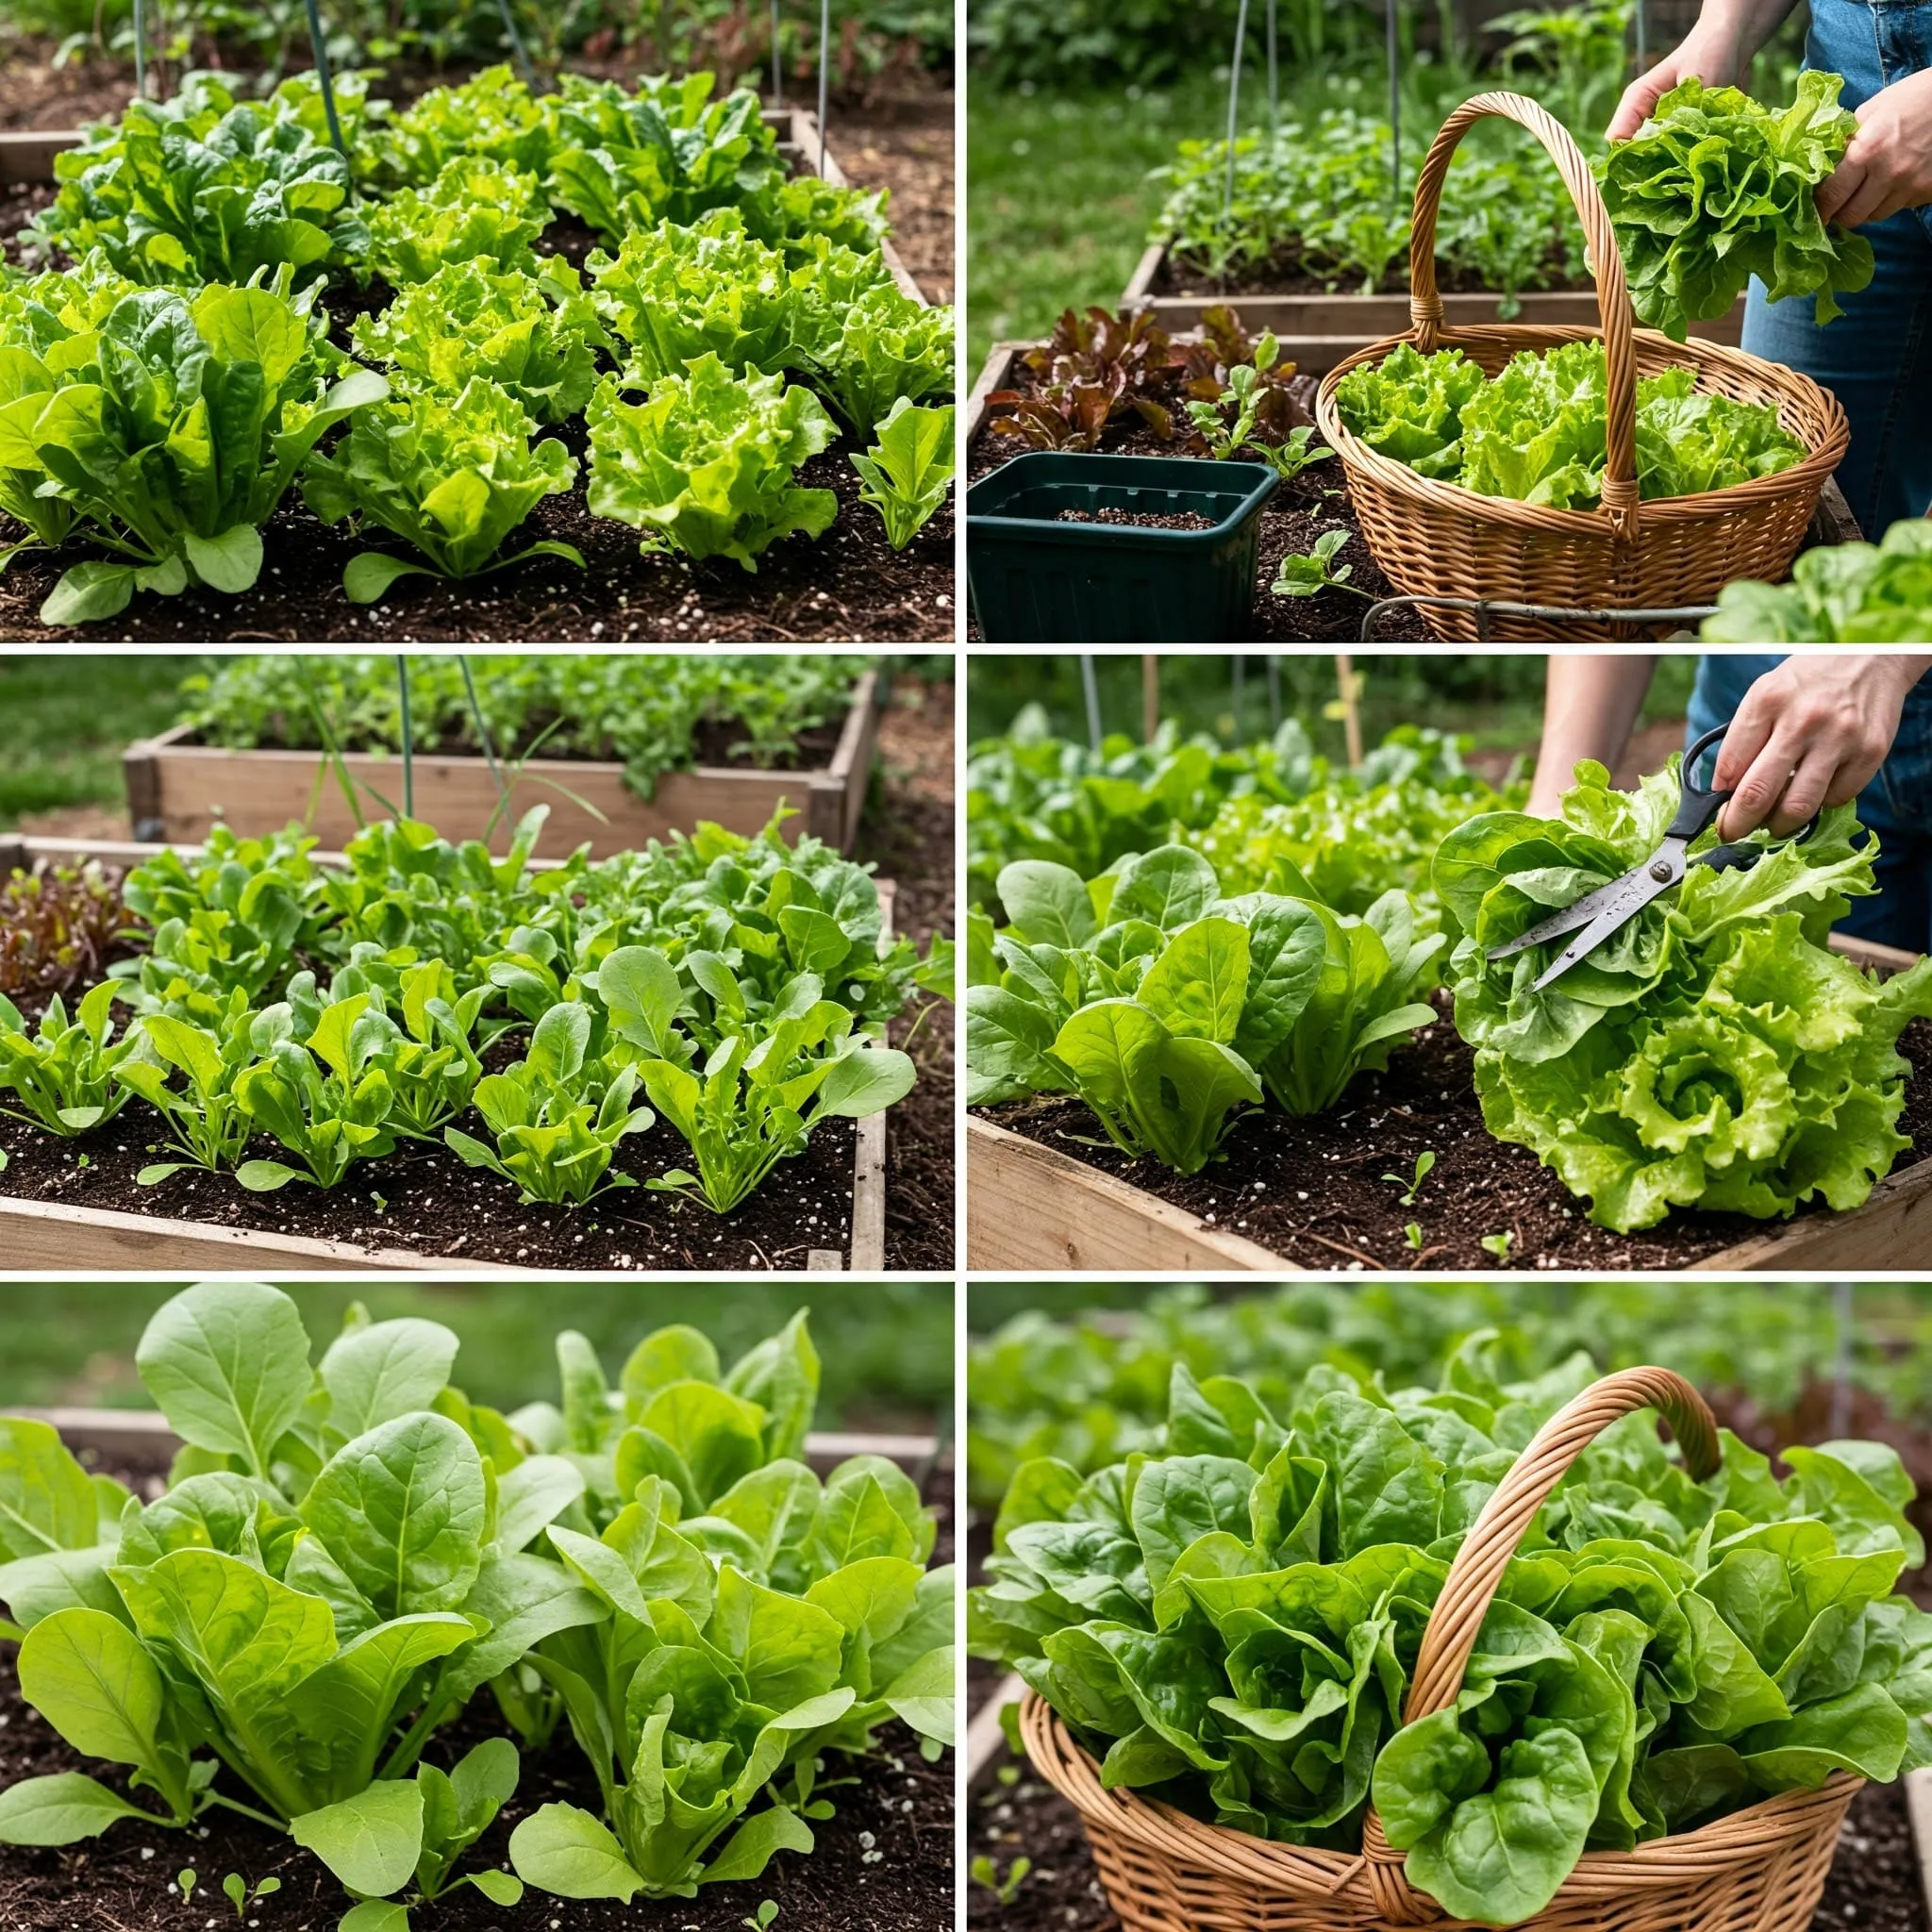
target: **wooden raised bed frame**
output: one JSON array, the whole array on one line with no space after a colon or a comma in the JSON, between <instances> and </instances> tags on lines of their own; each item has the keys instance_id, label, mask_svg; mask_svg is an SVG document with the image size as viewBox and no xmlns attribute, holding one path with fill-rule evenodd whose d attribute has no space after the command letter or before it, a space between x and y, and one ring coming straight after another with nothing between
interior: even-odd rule
<instances>
[{"instance_id":1,"label":"wooden raised bed frame","mask_svg":"<svg viewBox=\"0 0 1932 1932\"><path fill-rule=\"evenodd\" d=\"M107 1276L132 1274L169 1275L240 1271L250 1273L401 1272L508 1276L602 1271L548 1271L247 1229L10 1197L0 1174L0 1254L8 1270ZM857 1121L851 1250L811 1249L804 1272L885 1273L886 1112ZM0 836L0 878L42 858L54 863L132 866L164 849L160 844ZM895 886L890 879L875 880L883 914L882 941L891 932ZM635 1270L625 1274L645 1276L673 1271ZM325 863L338 855L317 852L316 860Z\"/></svg>"},{"instance_id":2,"label":"wooden raised bed frame","mask_svg":"<svg viewBox=\"0 0 1932 1932\"><path fill-rule=\"evenodd\" d=\"M1250 336L1271 330L1280 341L1282 356L1305 374L1323 375L1360 349L1407 330L1411 323L1407 290L1374 294L1238 292L1199 296L1155 293L1167 256L1167 243L1156 242L1145 249L1122 296L1122 309L1151 308L1158 324L1173 334L1194 328L1205 307L1223 302L1236 310ZM1520 324L1595 325L1600 319L1596 291L1591 288L1573 291L1533 291L1521 293ZM1497 322L1498 294L1484 292L1443 295L1444 322L1452 328ZM1740 343L1744 304L1741 297L1724 317L1698 325L1695 333L1702 339L1735 347Z\"/></svg>"},{"instance_id":3,"label":"wooden raised bed frame","mask_svg":"<svg viewBox=\"0 0 1932 1932\"><path fill-rule=\"evenodd\" d=\"M1216 1227L1141 1189L977 1116L968 1115L967 1267L1028 1274L1069 1271L1184 1275L1248 1272L1281 1274L1315 1273L1241 1235ZM1863 1206L1844 1213L1815 1211L1787 1223L1767 1223L1764 1231L1686 1265L1686 1271L1717 1273L1920 1270L1932 1249L1932 1157L1880 1181ZM1902 970L1917 956L1835 934L1832 947L1863 966Z\"/></svg>"},{"instance_id":4,"label":"wooden raised bed frame","mask_svg":"<svg viewBox=\"0 0 1932 1932\"><path fill-rule=\"evenodd\" d=\"M48 182L55 177L54 159L58 153L80 144L83 133L78 128L0 132L0 186ZM801 107L765 108L762 119L777 132L779 150L802 175L818 173L819 133L816 116ZM910 298L925 304L926 298L889 240L880 252L896 286ZM824 154L823 178L834 188L853 185L829 144Z\"/></svg>"},{"instance_id":5,"label":"wooden raised bed frame","mask_svg":"<svg viewBox=\"0 0 1932 1932\"><path fill-rule=\"evenodd\" d=\"M716 766L663 773L647 802L627 787L622 763L535 758L522 767L500 827L535 803L551 807L542 844L554 854L589 842L593 858L610 857L708 819L746 837L760 831L782 802L799 811L786 830L811 834L841 851L850 851L863 808L878 725L878 673L869 669L856 681L840 739L827 768L787 772ZM268 836L299 819L331 851L346 843L358 829L324 752L272 749L237 750L196 743L190 726L179 726L126 748L123 768L136 840L163 843L198 844L219 821L242 837ZM453 840L481 837L498 805L497 782L481 756L418 756L414 761L415 813ZM343 758L351 775L393 803L402 796L402 760L395 755L357 753ZM605 815L603 824L566 794L575 793ZM364 799L369 816L383 815L371 797Z\"/></svg>"}]
</instances>

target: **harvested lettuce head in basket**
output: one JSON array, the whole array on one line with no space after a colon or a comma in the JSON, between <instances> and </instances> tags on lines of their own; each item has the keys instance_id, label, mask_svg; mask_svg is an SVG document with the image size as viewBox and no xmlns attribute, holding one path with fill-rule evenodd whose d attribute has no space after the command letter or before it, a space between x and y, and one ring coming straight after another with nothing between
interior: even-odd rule
<instances>
[{"instance_id":1,"label":"harvested lettuce head in basket","mask_svg":"<svg viewBox=\"0 0 1932 1932\"><path fill-rule=\"evenodd\" d=\"M1896 1130L1909 1068L1895 1043L1909 1020L1932 1014L1932 961L1883 980L1826 947L1831 927L1854 897L1874 893L1876 846L1849 805L1824 810L1808 839L1772 846L1748 871L1691 865L1685 877L1547 988L1534 988L1560 941L1491 961L1487 953L1651 857L1680 799L1675 761L1631 794L1612 790L1604 767L1585 760L1555 821L1511 811L1483 814L1445 836L1433 865L1434 889L1464 931L1450 966L1457 1030L1475 1050L1475 1084L1491 1133L1532 1148L1590 1208L1592 1221L1622 1233L1654 1225L1674 1206L1784 1218L1811 1199L1840 1211L1860 1205L1911 1141ZM1713 829L1692 846L1692 855L1718 842Z\"/></svg>"},{"instance_id":2,"label":"harvested lettuce head in basket","mask_svg":"<svg viewBox=\"0 0 1932 1932\"><path fill-rule=\"evenodd\" d=\"M1454 348L1424 357L1404 342L1379 364L1363 364L1343 376L1335 397L1343 424L1360 441L1425 476L1458 484L1477 493L1557 508L1591 509L1599 506L1607 454L1606 356L1600 341L1520 352L1491 379ZM1805 458L1805 447L1780 425L1775 408L1696 389L1694 371L1677 365L1637 381L1637 472L1643 500L1699 494L1781 472Z\"/></svg>"},{"instance_id":3,"label":"harvested lettuce head in basket","mask_svg":"<svg viewBox=\"0 0 1932 1932\"><path fill-rule=\"evenodd\" d=\"M998 1516L988 1585L970 1592L969 1648L1018 1670L1100 1762L1104 1786L1136 1788L1205 1820L1284 1843L1356 1852L1371 1803L1411 1883L1457 1918L1512 1924L1542 1911L1587 1849L1630 1849L1843 1770L1884 1780L1932 1760L1932 1618L1892 1589L1924 1547L1906 1515L1913 1486L1890 1447L1854 1441L1786 1451L1787 1474L1725 1431L1716 1473L1694 1482L1648 1413L1625 1417L1586 1449L1527 1528L1489 1607L1453 1707L1402 1726L1424 1632L1461 1541L1535 1430L1596 1377L1581 1353L1535 1380L1503 1385L1485 1329L1451 1357L1442 1389L1394 1391L1323 1363L1272 1407L1246 1382L1174 1367L1163 1441L1088 1476L1051 1457L1021 1464Z\"/></svg>"},{"instance_id":4,"label":"harvested lettuce head in basket","mask_svg":"<svg viewBox=\"0 0 1932 1932\"><path fill-rule=\"evenodd\" d=\"M1700 633L1703 641L1761 644L1791 642L1921 642L1932 635L1932 522L1914 517L1893 524L1879 544L1853 542L1817 546L1797 558L1790 583L1780 586L1745 578L1724 586L1715 613L1705 621Z\"/></svg>"},{"instance_id":5,"label":"harvested lettuce head in basket","mask_svg":"<svg viewBox=\"0 0 1932 1932\"><path fill-rule=\"evenodd\" d=\"M1727 312L1754 275L1764 282L1771 302L1810 293L1820 325L1842 313L1835 295L1866 288L1874 271L1873 248L1864 237L1819 219L1815 189L1838 166L1857 125L1855 115L1838 106L1843 77L1813 70L1799 75L1794 103L1783 110L1769 108L1733 87L1708 88L1692 76L1665 92L1635 138L1614 144L1594 165L1624 260L1633 307L1640 321L1683 341L1691 322L1715 320Z\"/></svg>"}]
</instances>

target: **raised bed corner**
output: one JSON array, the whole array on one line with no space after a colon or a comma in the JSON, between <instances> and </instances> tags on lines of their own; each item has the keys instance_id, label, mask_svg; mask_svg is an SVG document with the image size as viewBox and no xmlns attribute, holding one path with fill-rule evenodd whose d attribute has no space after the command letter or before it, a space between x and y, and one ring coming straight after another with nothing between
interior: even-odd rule
<instances>
[{"instance_id":1,"label":"raised bed corner","mask_svg":"<svg viewBox=\"0 0 1932 1932\"><path fill-rule=\"evenodd\" d=\"M518 1277L579 1272L425 1254L406 1247L381 1247L12 1197L0 1173L0 1250L9 1270L112 1277L130 1273L163 1275L233 1272L266 1274L408 1272ZM885 1274L885 1224L888 1110L856 1121L850 1248L810 1250L804 1269L774 1272ZM76 866L92 861L125 869L165 849L161 843L34 838L0 835L0 877L40 860ZM881 949L891 936L895 884L880 877L875 882L882 916ZM311 854L317 863L342 863L337 852Z\"/></svg>"},{"instance_id":2,"label":"raised bed corner","mask_svg":"<svg viewBox=\"0 0 1932 1932\"><path fill-rule=\"evenodd\" d=\"M1280 342L1282 355L1305 374L1321 375L1364 347L1409 329L1411 321L1407 290L1365 295L1246 291L1180 294L1165 291L1168 244L1156 242L1145 249L1122 296L1122 309L1150 308L1160 326L1174 334L1196 327L1203 308L1221 302L1236 309L1250 336L1271 331ZM1595 290L1524 291L1515 322L1527 325L1595 325L1601 317ZM1450 328L1495 325L1499 297L1493 292L1444 294L1444 322ZM1723 318L1698 325L1694 332L1701 339L1734 347L1740 343L1744 304L1741 297Z\"/></svg>"},{"instance_id":3,"label":"raised bed corner","mask_svg":"<svg viewBox=\"0 0 1932 1932\"><path fill-rule=\"evenodd\" d=\"M551 808L544 843L563 852L588 841L593 858L608 858L708 819L741 836L756 836L782 803L800 813L787 827L792 838L804 831L846 853L857 839L878 729L878 674L869 669L856 682L837 746L824 768L788 772L721 766L663 773L647 801L629 788L618 762L535 758L518 769L505 822L539 802ZM359 829L323 751L238 750L197 743L187 725L128 746L122 764L135 838L147 843L197 844L218 822L243 837L268 836L302 820L328 851L341 848ZM414 761L415 813L453 840L482 837L500 802L496 780L483 757L418 756ZM342 759L352 777L389 800L402 795L402 759L394 755L355 753Z\"/></svg>"},{"instance_id":4,"label":"raised bed corner","mask_svg":"<svg viewBox=\"0 0 1932 1932\"><path fill-rule=\"evenodd\" d=\"M1248 1272L1286 1274L1313 1272L1245 1237L1219 1228L1134 1185L980 1117L968 1116L967 1267L1023 1274L1058 1272L1186 1274ZM1685 1264L1687 1271L1726 1274L1854 1270L1880 1272L1920 1269L1932 1246L1932 1156L1881 1180L1862 1206L1840 1214L1821 1210L1765 1226L1762 1232ZM1831 947L1864 967L1894 972L1915 963L1914 954L1836 934Z\"/></svg>"}]
</instances>

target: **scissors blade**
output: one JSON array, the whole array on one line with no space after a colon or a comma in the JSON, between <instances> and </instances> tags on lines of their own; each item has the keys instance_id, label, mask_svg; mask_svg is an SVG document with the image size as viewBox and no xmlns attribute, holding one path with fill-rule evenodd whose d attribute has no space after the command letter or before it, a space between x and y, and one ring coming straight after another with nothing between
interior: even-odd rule
<instances>
[{"instance_id":1,"label":"scissors blade","mask_svg":"<svg viewBox=\"0 0 1932 1932\"><path fill-rule=\"evenodd\" d=\"M1531 988L1540 992L1579 962L1663 891L1681 882L1686 870L1685 841L1667 839L1650 861L1615 883L1607 892L1600 911L1546 967Z\"/></svg>"},{"instance_id":2,"label":"scissors blade","mask_svg":"<svg viewBox=\"0 0 1932 1932\"><path fill-rule=\"evenodd\" d=\"M1567 908L1543 919L1508 941L1488 951L1486 957L1489 961L1498 961L1562 936L1589 924L1606 905L1617 901L1625 881L1621 877L1584 895Z\"/></svg>"}]
</instances>

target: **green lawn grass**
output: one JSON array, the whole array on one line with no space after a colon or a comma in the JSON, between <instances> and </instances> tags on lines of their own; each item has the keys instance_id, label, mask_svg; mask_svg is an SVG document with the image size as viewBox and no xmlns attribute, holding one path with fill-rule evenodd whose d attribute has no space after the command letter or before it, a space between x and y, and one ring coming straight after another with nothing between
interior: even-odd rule
<instances>
[{"instance_id":1,"label":"green lawn grass","mask_svg":"<svg viewBox=\"0 0 1932 1932\"><path fill-rule=\"evenodd\" d=\"M825 1281L806 1288L769 1284L371 1284L292 1287L318 1360L351 1302L361 1300L378 1320L414 1314L444 1322L462 1338L455 1378L471 1397L508 1410L534 1399L558 1399L554 1336L572 1327L591 1337L614 1380L635 1341L660 1325L684 1321L710 1334L726 1364L806 1307L824 1372L818 1425L924 1430L952 1403L953 1299L949 1285ZM12 1406L152 1407L134 1372L134 1350L148 1318L179 1284L12 1284L0 1289L0 1409Z\"/></svg>"},{"instance_id":2,"label":"green lawn grass","mask_svg":"<svg viewBox=\"0 0 1932 1932\"><path fill-rule=\"evenodd\" d=\"M998 90L974 77L968 128L969 232L969 374L975 376L993 340L1040 338L1065 307L1115 306L1146 242L1148 227L1161 202L1160 189L1143 178L1185 138L1212 136L1225 120L1226 81L1197 72L1164 91L1142 91L1123 85L1077 93Z\"/></svg>"},{"instance_id":3,"label":"green lawn grass","mask_svg":"<svg viewBox=\"0 0 1932 1932\"><path fill-rule=\"evenodd\" d=\"M0 829L13 828L23 815L82 805L118 806L124 799L120 755L131 741L169 727L175 719L180 680L201 665L199 658L160 655L95 657L53 653L0 656Z\"/></svg>"}]
</instances>

